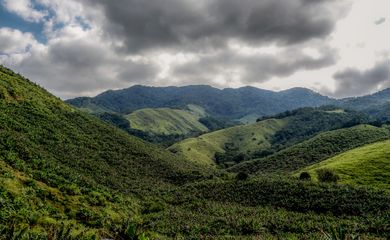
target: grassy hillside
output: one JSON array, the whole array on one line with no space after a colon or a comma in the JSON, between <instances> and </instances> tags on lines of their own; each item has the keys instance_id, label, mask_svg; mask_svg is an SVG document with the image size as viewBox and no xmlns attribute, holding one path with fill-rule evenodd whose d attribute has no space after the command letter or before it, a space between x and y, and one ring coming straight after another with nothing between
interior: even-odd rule
<instances>
[{"instance_id":1,"label":"grassy hillside","mask_svg":"<svg viewBox=\"0 0 390 240\"><path fill-rule=\"evenodd\" d=\"M87 114L74 109L22 77L0 66L0 239L40 240L143 239L317 239L324 237L324 232L332 233L335 228L347 234L356 234L365 239L388 239L389 193L366 188L298 181L293 179L265 177L252 179L200 166L176 157L167 151L146 143ZM283 120L268 119L256 125L268 124L260 129L265 137L284 125ZM236 136L241 132L233 131L232 135Z\"/></svg>"},{"instance_id":2,"label":"grassy hillside","mask_svg":"<svg viewBox=\"0 0 390 240\"><path fill-rule=\"evenodd\" d=\"M292 146L288 148L267 157L256 159L238 164L228 170L234 172L261 173L274 173L279 172L286 173L291 172L326 159L343 152L363 145L390 138L390 133L389 129L384 127L380 128L369 125L361 125L353 127L321 133L314 137L301 143Z\"/></svg>"},{"instance_id":3,"label":"grassy hillside","mask_svg":"<svg viewBox=\"0 0 390 240\"><path fill-rule=\"evenodd\" d=\"M234 148L239 149L240 152L249 153L252 151L257 150L266 149L270 147L270 140L275 132L281 129L286 123L284 120L279 120L271 119L253 124L241 126L237 126L202 135L196 138L187 139L170 147L169 150L183 156L190 161L207 165L211 165L215 164L214 158L216 153L225 153L228 148L232 149Z\"/></svg>"},{"instance_id":4,"label":"grassy hillside","mask_svg":"<svg viewBox=\"0 0 390 240\"><path fill-rule=\"evenodd\" d=\"M380 189L385 189L390 190L390 140L379 142L353 149L321 162L305 168L303 171L308 171L312 176L316 177L316 170L321 169L331 169L340 176L340 183L356 185L374 186Z\"/></svg>"},{"instance_id":5,"label":"grassy hillside","mask_svg":"<svg viewBox=\"0 0 390 240\"><path fill-rule=\"evenodd\" d=\"M106 224L112 220L99 205L107 206L109 211L123 221L125 216L132 216L131 211L124 211L110 205L121 206L120 194L125 194L127 198L160 189L201 177L207 170L177 158L169 152L146 143L69 106L36 85L7 69L0 66L0 163L2 172L0 190L0 233L4 223L9 231L17 224L20 231L26 225L45 235L49 229L65 221L72 221L77 224L81 223L95 229L105 229L110 232ZM50 225L45 223L49 216ZM131 203L122 203L129 206ZM47 231L41 231L43 227Z\"/></svg>"},{"instance_id":6,"label":"grassy hillside","mask_svg":"<svg viewBox=\"0 0 390 240\"><path fill-rule=\"evenodd\" d=\"M131 128L142 131L154 134L163 135L170 135L174 134L181 135L186 135L197 132L198 133L207 132L208 128L198 121L200 118L206 116L199 111L197 112L192 112L187 110L183 110L166 108L159 108L157 109L144 109L138 110L124 117L129 120Z\"/></svg>"},{"instance_id":7,"label":"grassy hillside","mask_svg":"<svg viewBox=\"0 0 390 240\"><path fill-rule=\"evenodd\" d=\"M229 166L237 163L244 162L250 159L264 157L310 138L321 132L337 129L367 121L364 115L358 112L346 111L332 107L325 107L321 108L306 108L290 111L273 116L260 119L256 124L241 125L202 135L196 138L190 138L175 144L168 149L173 152L183 156L187 159L196 162L210 165L216 163L225 166Z\"/></svg>"}]
</instances>

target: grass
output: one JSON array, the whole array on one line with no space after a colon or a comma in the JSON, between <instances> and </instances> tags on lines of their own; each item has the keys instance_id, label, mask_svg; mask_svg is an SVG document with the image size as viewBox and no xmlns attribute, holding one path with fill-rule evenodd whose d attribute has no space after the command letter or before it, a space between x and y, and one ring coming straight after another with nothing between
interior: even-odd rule
<instances>
[{"instance_id":1,"label":"grass","mask_svg":"<svg viewBox=\"0 0 390 240\"><path fill-rule=\"evenodd\" d=\"M161 148L148 144L67 105L41 88L7 69L0 67L0 239L40 239L78 239L83 240L94 239L319 239L324 236L323 232L328 232L341 227L349 234L357 234L364 239L389 239L389 193L369 188L299 181L293 178L263 176L242 180L233 174L192 163L176 156ZM249 127L244 133L252 138L253 126L258 127L259 136L266 140L271 139L272 133L286 124L281 120L270 119ZM241 128L228 130L228 138L234 139L242 133ZM253 147L254 143L244 138L237 143L244 147L248 144Z\"/></svg>"},{"instance_id":2,"label":"grass","mask_svg":"<svg viewBox=\"0 0 390 240\"><path fill-rule=\"evenodd\" d=\"M336 156L321 162L308 167L300 171L308 171L312 176L316 176L315 171L318 169L331 169L340 176L339 182L344 184L361 185L375 187L379 189L383 189L390 190L390 140L375 143L347 151Z\"/></svg>"},{"instance_id":3,"label":"grass","mask_svg":"<svg viewBox=\"0 0 390 240\"><path fill-rule=\"evenodd\" d=\"M304 167L320 162L345 151L367 144L383 140L390 138L390 132L388 128L384 127L379 128L369 125L359 125L354 127L335 130L321 133L314 137L301 143L294 145L269 156L244 162L236 165L229 169L229 171L236 172L244 172L253 174L268 173L289 173Z\"/></svg>"},{"instance_id":4,"label":"grass","mask_svg":"<svg viewBox=\"0 0 390 240\"><path fill-rule=\"evenodd\" d=\"M201 117L205 116L200 109L195 106L190 106L194 111L175 109L165 108L149 109L151 108L138 110L124 117L129 120L131 128L142 131L154 134L161 135L170 135L174 134L179 135L187 135L191 133L198 132L198 133L207 132L208 128L198 121Z\"/></svg>"},{"instance_id":5,"label":"grass","mask_svg":"<svg viewBox=\"0 0 390 240\"><path fill-rule=\"evenodd\" d=\"M265 149L270 147L270 140L273 134L285 125L285 120L281 119L280 120L270 119L268 120L248 125L241 126L237 126L202 135L196 138L187 139L172 146L168 149L183 156L192 162L207 165L215 165L214 158L216 152L223 153L227 150L225 148L227 144L235 148L239 149L240 152L247 153L257 150Z\"/></svg>"}]
</instances>

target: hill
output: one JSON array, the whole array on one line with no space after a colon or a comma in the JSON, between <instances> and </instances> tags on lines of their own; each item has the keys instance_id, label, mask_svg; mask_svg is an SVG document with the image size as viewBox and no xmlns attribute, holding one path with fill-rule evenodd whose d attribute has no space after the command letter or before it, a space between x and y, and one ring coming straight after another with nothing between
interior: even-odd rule
<instances>
[{"instance_id":1,"label":"hill","mask_svg":"<svg viewBox=\"0 0 390 240\"><path fill-rule=\"evenodd\" d=\"M130 136L124 132L107 124L88 114L81 112L66 104L43 89L17 74L0 66L0 163L1 167L0 186L0 231L20 230L30 226L44 237L49 228L58 229L64 221L95 229L104 229L108 232L115 233L110 227L116 227L115 223L122 224L131 213L138 211L137 202L132 200L134 196L171 186L178 183L182 184L207 174L208 170L179 159L169 152ZM110 213L105 215L106 210ZM41 229L46 228L46 232Z\"/></svg>"},{"instance_id":2,"label":"hill","mask_svg":"<svg viewBox=\"0 0 390 240\"><path fill-rule=\"evenodd\" d=\"M279 114L274 116L261 119L255 124L241 125L202 135L196 138L187 139L173 145L168 149L173 152L183 156L187 159L195 162L199 162L210 165L216 163L225 166L230 166L250 159L268 156L285 148L310 138L318 133L357 124L368 121L365 116L357 112L347 111L332 107L324 107L320 108L304 108Z\"/></svg>"},{"instance_id":3,"label":"hill","mask_svg":"<svg viewBox=\"0 0 390 240\"><path fill-rule=\"evenodd\" d=\"M207 165L215 165L215 157L216 153L225 153L228 151L237 151L245 153L249 153L255 150L267 149L271 145L269 141L274 133L282 128L285 123L283 120L277 120L272 119L248 125L241 126L237 126L202 135L196 138L190 138L182 141L170 147L169 150L179 155L183 156L190 161Z\"/></svg>"},{"instance_id":4,"label":"hill","mask_svg":"<svg viewBox=\"0 0 390 240\"><path fill-rule=\"evenodd\" d=\"M321 162L305 168L303 171L308 171L312 176L316 176L315 172L319 169L330 169L340 176L339 182L345 184L374 186L380 189L385 189L390 190L390 140L386 140L356 148L333 157Z\"/></svg>"},{"instance_id":5,"label":"hill","mask_svg":"<svg viewBox=\"0 0 390 240\"><path fill-rule=\"evenodd\" d=\"M205 117L205 113L199 112L194 112L187 110L174 109L166 108L159 108L155 109L141 109L134 112L124 117L129 120L131 128L145 132L158 135L170 135L174 134L179 135L188 135L194 133L203 133L209 131L209 130L206 126L199 122L200 118Z\"/></svg>"},{"instance_id":6,"label":"hill","mask_svg":"<svg viewBox=\"0 0 390 240\"><path fill-rule=\"evenodd\" d=\"M268 173L290 173L301 168L320 162L338 154L363 145L390 138L390 133L389 129L384 127L380 128L369 125L359 125L354 127L335 130L321 133L314 137L301 143L294 145L276 153L266 157L252 160L238 164L227 170L234 172L244 172L253 174Z\"/></svg>"},{"instance_id":7,"label":"hill","mask_svg":"<svg viewBox=\"0 0 390 240\"><path fill-rule=\"evenodd\" d=\"M349 237L356 234L365 239L386 239L390 237L388 229L389 204L390 194L375 189L300 181L292 178L266 176L253 178L240 174L232 174L191 163L175 156L169 152L131 136L123 131L101 121L97 118L73 108L21 76L0 66L0 239L72 240L109 239L119 240L132 239L318 239L324 236L324 232L331 233L338 229ZM270 122L280 122L284 119L269 119L259 123Z\"/></svg>"},{"instance_id":8,"label":"hill","mask_svg":"<svg viewBox=\"0 0 390 240\"><path fill-rule=\"evenodd\" d=\"M197 86L173 87L149 87L137 85L126 89L114 91L110 90L92 98L85 97L68 100L67 102L79 108L89 109L91 111L109 111L124 114L128 114L136 110L147 108L184 108L189 104L197 105L203 108L211 117L232 120L244 118L248 115L264 116L298 108L308 106L318 106L333 103L333 100L307 89L297 88L286 91L278 92L269 91L251 87L246 87L235 89L225 89L221 90L208 86L201 85ZM289 101L285 101L288 97Z\"/></svg>"}]
</instances>

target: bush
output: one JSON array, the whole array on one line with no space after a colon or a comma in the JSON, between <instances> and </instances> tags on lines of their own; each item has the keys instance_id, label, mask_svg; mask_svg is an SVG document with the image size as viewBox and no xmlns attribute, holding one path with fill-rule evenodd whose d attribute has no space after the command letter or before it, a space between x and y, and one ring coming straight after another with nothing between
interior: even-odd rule
<instances>
[{"instance_id":1,"label":"bush","mask_svg":"<svg viewBox=\"0 0 390 240\"><path fill-rule=\"evenodd\" d=\"M321 182L335 183L339 180L339 176L331 170L329 169L319 169L316 171L318 179Z\"/></svg>"},{"instance_id":2,"label":"bush","mask_svg":"<svg viewBox=\"0 0 390 240\"><path fill-rule=\"evenodd\" d=\"M250 177L249 176L247 173L241 172L236 175L236 180L241 181L246 180Z\"/></svg>"},{"instance_id":3,"label":"bush","mask_svg":"<svg viewBox=\"0 0 390 240\"><path fill-rule=\"evenodd\" d=\"M311 175L307 172L302 172L299 177L300 180L308 181L311 180Z\"/></svg>"}]
</instances>

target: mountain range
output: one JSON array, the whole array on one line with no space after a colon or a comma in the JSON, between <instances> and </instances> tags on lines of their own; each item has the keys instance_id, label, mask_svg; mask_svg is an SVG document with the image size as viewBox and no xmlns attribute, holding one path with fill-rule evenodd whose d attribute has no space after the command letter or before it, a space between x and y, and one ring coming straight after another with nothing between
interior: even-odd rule
<instances>
[{"instance_id":1,"label":"mountain range","mask_svg":"<svg viewBox=\"0 0 390 240\"><path fill-rule=\"evenodd\" d=\"M157 101L149 95L130 96L125 100L112 98L99 106L91 99L83 99L96 111L92 114L69 105L19 74L0 66L0 239L74 240L107 239L121 240L134 239L349 239L356 236L363 239L389 239L390 192L388 147L390 138L389 125L385 122L373 122L369 114L336 106L308 107L289 110L269 116L262 116L256 123L224 126L222 120L235 112L234 120L252 112L248 110L217 109L218 103L207 99L197 99L196 103L186 99L196 99L196 93L179 96L177 102L167 93ZM131 121L137 122L135 128L149 132L150 116L157 116L160 120L150 126L156 131L178 130L186 132L192 123L204 130L199 123L212 132L180 141L170 147L149 143L131 135ZM241 96L244 100L234 99L241 107L258 97L253 93L264 92L249 87L238 90L209 90L227 96ZM271 96L280 94L293 97L303 89L276 93L264 91ZM203 153L208 149L203 159L192 157L192 152ZM173 125L165 123L171 118L177 123ZM144 108L153 103L157 108ZM277 111L286 110L287 103ZM326 103L330 98L320 96ZM165 124L156 129L161 120ZM231 103L227 99L221 106ZM126 102L134 98L136 103ZM204 86L194 88L211 89Z\"/></svg>"}]
</instances>

